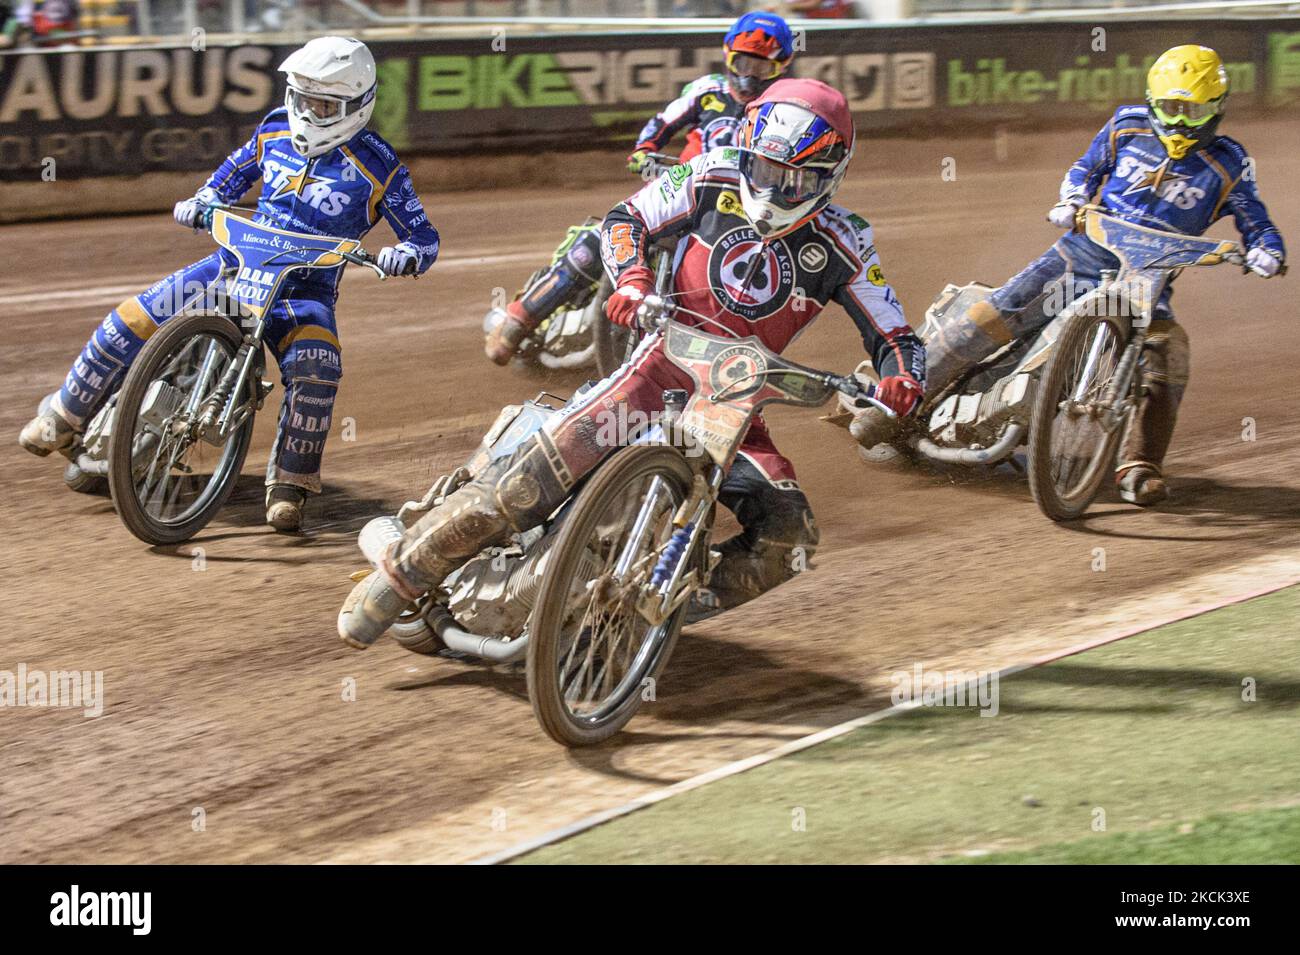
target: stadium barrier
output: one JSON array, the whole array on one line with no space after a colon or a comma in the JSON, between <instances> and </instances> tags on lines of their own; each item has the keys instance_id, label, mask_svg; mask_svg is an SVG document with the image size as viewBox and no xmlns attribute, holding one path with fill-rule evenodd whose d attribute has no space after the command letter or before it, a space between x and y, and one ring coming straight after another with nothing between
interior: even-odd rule
<instances>
[{"instance_id":1,"label":"stadium barrier","mask_svg":"<svg viewBox=\"0 0 1300 955\"><path fill-rule=\"evenodd\" d=\"M1300 19L1215 19L1164 22L1007 22L809 29L801 32L795 74L822 79L847 93L860 132L912 135L1023 126L1100 124L1116 104L1142 100L1146 69L1159 52L1178 43L1205 41L1221 52L1231 76L1233 115L1296 112L1300 102ZM28 51L0 54L0 220L164 208L220 162L283 97L276 67L292 47L272 44L212 45L197 52L187 45ZM654 33L509 35L371 41L381 77L373 124L405 157L438 157L439 176L419 183L426 190L527 181L528 158L539 153L627 149L641 124L691 80L722 66L716 32L681 29Z\"/></svg>"}]
</instances>

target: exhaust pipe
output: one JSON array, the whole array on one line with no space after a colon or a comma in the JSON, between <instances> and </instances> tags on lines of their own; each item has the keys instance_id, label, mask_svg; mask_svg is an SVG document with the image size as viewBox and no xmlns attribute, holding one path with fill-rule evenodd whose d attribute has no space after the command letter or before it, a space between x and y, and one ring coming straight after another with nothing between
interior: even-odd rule
<instances>
[{"instance_id":1,"label":"exhaust pipe","mask_svg":"<svg viewBox=\"0 0 1300 955\"><path fill-rule=\"evenodd\" d=\"M919 437L915 444L915 449L927 457L940 462L966 465L989 464L997 463L1010 455L1019 445L1025 430L1024 425L1011 422L995 444L985 449L955 448L947 448L940 446L927 436Z\"/></svg>"},{"instance_id":2,"label":"exhaust pipe","mask_svg":"<svg viewBox=\"0 0 1300 955\"><path fill-rule=\"evenodd\" d=\"M514 662L523 656L526 651L528 642L526 638L507 641L497 637L475 635L457 626L449 610L435 603L426 615L426 619L437 635L449 649L470 654L493 663L502 664Z\"/></svg>"},{"instance_id":3,"label":"exhaust pipe","mask_svg":"<svg viewBox=\"0 0 1300 955\"><path fill-rule=\"evenodd\" d=\"M77 456L75 463L77 468L87 475L107 476L109 468L109 464L107 460L97 460L93 458L88 454L83 453Z\"/></svg>"}]
</instances>

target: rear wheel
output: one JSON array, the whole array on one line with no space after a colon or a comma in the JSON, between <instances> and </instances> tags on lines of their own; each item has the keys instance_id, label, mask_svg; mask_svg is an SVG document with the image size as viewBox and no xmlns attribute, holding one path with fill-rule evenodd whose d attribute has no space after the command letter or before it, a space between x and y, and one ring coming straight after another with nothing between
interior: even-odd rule
<instances>
[{"instance_id":1,"label":"rear wheel","mask_svg":"<svg viewBox=\"0 0 1300 955\"><path fill-rule=\"evenodd\" d=\"M109 483L115 508L126 527L138 538L150 544L180 543L201 530L224 504L237 481L252 435L258 373L250 374L240 401L250 403L248 416L218 445L198 435L195 426L199 412L233 361L243 339L235 322L220 315L179 316L163 324L142 348L127 377L119 396L109 458Z\"/></svg>"},{"instance_id":2,"label":"rear wheel","mask_svg":"<svg viewBox=\"0 0 1300 955\"><path fill-rule=\"evenodd\" d=\"M598 744L618 732L636 714L646 690L664 669L685 619L685 602L657 625L638 612L636 603L673 531L673 515L690 492L693 474L680 453L670 447L634 446L623 449L598 471L575 501L549 554L530 625L527 664L528 690L535 714L546 733L562 745L577 747ZM633 528L644 508L647 519L640 541L632 541Z\"/></svg>"},{"instance_id":3,"label":"rear wheel","mask_svg":"<svg viewBox=\"0 0 1300 955\"><path fill-rule=\"evenodd\" d=\"M609 276L603 276L595 296L588 307L598 310L592 321L593 337L597 370L600 378L607 378L623 365L635 347L634 333L631 329L614 324L604 313L604 305L614 290Z\"/></svg>"},{"instance_id":4,"label":"rear wheel","mask_svg":"<svg viewBox=\"0 0 1300 955\"><path fill-rule=\"evenodd\" d=\"M97 494L106 489L107 481L103 476L96 474L90 474L84 471L74 462L69 462L64 469L63 477L66 487L75 492L85 494Z\"/></svg>"},{"instance_id":5,"label":"rear wheel","mask_svg":"<svg viewBox=\"0 0 1300 955\"><path fill-rule=\"evenodd\" d=\"M1078 314L1069 320L1058 337L1041 379L1032 416L1028 446L1029 484L1035 501L1046 516L1055 521L1071 520L1083 515L1112 469L1116 450L1126 422L1103 398L1113 388L1114 378L1130 337L1130 323L1126 317ZM1116 403L1127 397L1119 394Z\"/></svg>"},{"instance_id":6,"label":"rear wheel","mask_svg":"<svg viewBox=\"0 0 1300 955\"><path fill-rule=\"evenodd\" d=\"M411 652L423 655L435 655L445 646L425 617L430 606L423 600L399 616L389 628L387 635L405 649Z\"/></svg>"}]
</instances>

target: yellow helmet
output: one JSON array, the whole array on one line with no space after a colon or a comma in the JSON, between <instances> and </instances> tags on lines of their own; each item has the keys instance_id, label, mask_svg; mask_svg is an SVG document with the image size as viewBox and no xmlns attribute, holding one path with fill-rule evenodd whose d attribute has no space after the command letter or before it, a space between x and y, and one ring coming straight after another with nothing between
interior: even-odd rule
<instances>
[{"instance_id":1,"label":"yellow helmet","mask_svg":"<svg viewBox=\"0 0 1300 955\"><path fill-rule=\"evenodd\" d=\"M1189 152L1207 145L1214 139L1228 91L1228 77L1220 56L1211 48L1195 45L1181 45L1168 50L1158 58L1149 71L1147 81L1148 112L1152 126L1172 159L1182 159Z\"/></svg>"}]
</instances>

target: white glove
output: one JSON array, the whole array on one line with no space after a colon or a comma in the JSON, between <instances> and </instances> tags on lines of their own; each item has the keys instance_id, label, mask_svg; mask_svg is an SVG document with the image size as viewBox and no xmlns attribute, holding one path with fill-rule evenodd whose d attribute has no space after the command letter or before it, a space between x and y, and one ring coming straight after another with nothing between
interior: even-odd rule
<instances>
[{"instance_id":1,"label":"white glove","mask_svg":"<svg viewBox=\"0 0 1300 955\"><path fill-rule=\"evenodd\" d=\"M219 202L219 198L213 189L205 188L199 190L194 197L176 203L174 207L174 218L179 225L196 230L200 229L200 220L208 205Z\"/></svg>"},{"instance_id":2,"label":"white glove","mask_svg":"<svg viewBox=\"0 0 1300 955\"><path fill-rule=\"evenodd\" d=\"M1265 278L1269 278L1277 274L1281 265L1281 261L1276 255L1262 247L1256 247L1249 250L1246 256L1245 264L1252 272Z\"/></svg>"},{"instance_id":3,"label":"white glove","mask_svg":"<svg viewBox=\"0 0 1300 955\"><path fill-rule=\"evenodd\" d=\"M401 243L394 247L383 247L377 257L377 265L387 274L391 276L399 276L407 274L414 275L418 264L418 255L414 247L407 243Z\"/></svg>"},{"instance_id":4,"label":"white glove","mask_svg":"<svg viewBox=\"0 0 1300 955\"><path fill-rule=\"evenodd\" d=\"M1063 201L1053 206L1047 214L1047 218L1050 223L1058 228L1070 230L1074 227L1079 206L1071 202Z\"/></svg>"}]
</instances>

